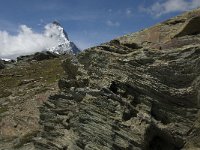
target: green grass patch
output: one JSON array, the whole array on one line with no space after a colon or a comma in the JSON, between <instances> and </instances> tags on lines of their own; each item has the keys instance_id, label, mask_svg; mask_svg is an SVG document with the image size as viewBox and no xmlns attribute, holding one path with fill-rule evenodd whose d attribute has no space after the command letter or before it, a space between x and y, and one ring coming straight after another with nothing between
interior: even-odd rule
<instances>
[{"instance_id":1,"label":"green grass patch","mask_svg":"<svg viewBox=\"0 0 200 150\"><path fill-rule=\"evenodd\" d=\"M4 113L4 112L8 111L8 108L6 107L0 107L0 114Z\"/></svg>"},{"instance_id":2,"label":"green grass patch","mask_svg":"<svg viewBox=\"0 0 200 150\"><path fill-rule=\"evenodd\" d=\"M61 58L57 58L48 60L31 62L18 62L15 67L14 65L13 67L8 69L4 69L0 71L0 98L4 97L8 97L8 96L13 93L9 92L10 91L14 88L18 87L23 80L28 80L33 79L36 81L34 82L39 82L48 86L48 85L56 82L63 76L64 72L64 71L61 65L62 61L65 58L63 57L59 57ZM34 85L30 85L30 89L34 87ZM32 84L33 83L29 83L27 84Z\"/></svg>"}]
</instances>

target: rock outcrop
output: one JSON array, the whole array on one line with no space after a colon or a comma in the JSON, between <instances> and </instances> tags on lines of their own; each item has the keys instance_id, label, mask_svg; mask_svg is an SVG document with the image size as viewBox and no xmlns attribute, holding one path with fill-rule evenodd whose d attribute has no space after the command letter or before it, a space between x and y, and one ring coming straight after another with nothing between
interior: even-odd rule
<instances>
[{"instance_id":1,"label":"rock outcrop","mask_svg":"<svg viewBox=\"0 0 200 150\"><path fill-rule=\"evenodd\" d=\"M48 51L43 51L41 52L37 52L35 53L36 54L28 55L17 57L17 61L32 61L33 60L40 61L56 58L60 57L59 56L58 54Z\"/></svg>"},{"instance_id":2,"label":"rock outcrop","mask_svg":"<svg viewBox=\"0 0 200 150\"><path fill-rule=\"evenodd\" d=\"M0 69L4 69L5 68L5 64L4 64L3 60L0 59Z\"/></svg>"},{"instance_id":3,"label":"rock outcrop","mask_svg":"<svg viewBox=\"0 0 200 150\"><path fill-rule=\"evenodd\" d=\"M59 81L60 92L50 97L40 109L41 114L40 121L43 129L34 142L35 149L70 150L138 150L142 149L147 150L164 150L187 149L199 149L200 147L200 79L200 57L199 32L190 32L190 26L197 26L195 21L190 21L195 16L200 16L200 9L179 16L149 29L133 34L128 35L104 44L86 50L77 56L69 56L63 64L64 69L66 74L64 78ZM181 32L177 30L183 27Z\"/></svg>"},{"instance_id":4,"label":"rock outcrop","mask_svg":"<svg viewBox=\"0 0 200 150\"><path fill-rule=\"evenodd\" d=\"M57 58L39 61L23 61L23 60L15 62L3 60L7 68L0 69L0 150L5 150L22 149L19 147L23 146L23 149L27 150L31 150L31 147L27 143L31 142L33 137L37 135L41 127L39 123L39 115L40 117L39 107L47 100L49 96L58 92L58 86L57 82L63 75L64 71L61 65L63 60L65 60L65 56L62 55Z\"/></svg>"},{"instance_id":5,"label":"rock outcrop","mask_svg":"<svg viewBox=\"0 0 200 150\"><path fill-rule=\"evenodd\" d=\"M166 21L144 30L124 36L119 38L122 44L123 43L135 43L141 46L148 48L158 49L162 49L179 48L186 45L194 44L194 43L198 44L200 40L199 35L200 32L199 29L200 18L199 20L200 14L200 8L195 10L194 10L183 14L174 18L170 19Z\"/></svg>"},{"instance_id":6,"label":"rock outcrop","mask_svg":"<svg viewBox=\"0 0 200 150\"><path fill-rule=\"evenodd\" d=\"M175 37L179 37L189 35L196 35L200 34L200 27L199 29L200 21L200 16L196 16L198 17L194 17L187 21L181 30L176 36L175 34Z\"/></svg>"}]
</instances>

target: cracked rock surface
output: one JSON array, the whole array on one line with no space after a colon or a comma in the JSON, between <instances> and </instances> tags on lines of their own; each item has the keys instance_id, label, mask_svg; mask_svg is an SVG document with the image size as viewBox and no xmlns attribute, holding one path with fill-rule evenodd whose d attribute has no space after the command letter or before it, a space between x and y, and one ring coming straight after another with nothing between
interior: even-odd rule
<instances>
[{"instance_id":1,"label":"cracked rock surface","mask_svg":"<svg viewBox=\"0 0 200 150\"><path fill-rule=\"evenodd\" d=\"M41 114L40 118L44 129L39 140L36 140L35 145L37 149L84 149L86 150L93 149L178 149L190 147L194 148L199 147L199 106L200 96L199 98L200 71L199 67L200 63L200 46L192 46L182 49L164 51L159 51L142 49L125 54L120 54L107 51L101 48L94 48L86 51L78 56L79 63L75 64L71 63L68 69L77 75L73 77L69 76L59 81L61 92L51 97L40 110Z\"/></svg>"},{"instance_id":2,"label":"cracked rock surface","mask_svg":"<svg viewBox=\"0 0 200 150\"><path fill-rule=\"evenodd\" d=\"M166 150L189 149L200 149L200 65L200 57L199 32L197 29L190 32L189 28L197 26L199 19L191 19L200 13L200 9L187 13L158 25L155 27L162 29L160 35L168 35L160 41L157 36L153 36L154 44L147 40L145 45L143 35L147 33L151 34L154 30L149 29L130 35L125 36L99 46L88 49L76 56L68 56L63 65L66 75L58 82L60 92L50 97L40 109L40 122L43 127L43 129L35 139L34 144L34 148L43 150L47 149L58 150ZM168 34L172 29L177 31L173 36ZM179 27L187 27L181 31L176 30ZM193 21L188 23L189 19Z\"/></svg>"}]
</instances>

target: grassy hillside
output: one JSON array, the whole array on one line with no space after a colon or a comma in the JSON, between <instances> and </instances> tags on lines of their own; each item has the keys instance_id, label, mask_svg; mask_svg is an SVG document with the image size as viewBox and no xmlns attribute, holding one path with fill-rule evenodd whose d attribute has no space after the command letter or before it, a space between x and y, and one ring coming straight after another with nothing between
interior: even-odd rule
<instances>
[{"instance_id":1,"label":"grassy hillside","mask_svg":"<svg viewBox=\"0 0 200 150\"><path fill-rule=\"evenodd\" d=\"M14 88L16 88L22 86L26 84L29 84L31 89L31 85L34 86L34 83L39 82L40 82L47 85L56 82L63 74L63 70L61 66L61 60L63 59L58 58L54 59L41 61L29 62L20 62L13 65L6 69L0 71L0 98L5 97L6 97L12 94L13 87Z\"/></svg>"},{"instance_id":2,"label":"grassy hillside","mask_svg":"<svg viewBox=\"0 0 200 150\"><path fill-rule=\"evenodd\" d=\"M35 61L27 62L21 61L14 64L10 64L6 69L0 70L0 147L7 149L23 144L24 139L27 135L31 135L36 133L40 130L40 126L38 122L39 116L39 111L38 109L49 96L50 95L55 93L58 91L57 82L63 75L64 71L61 66L62 60L64 60L66 56L62 56L54 59L39 61Z\"/></svg>"}]
</instances>

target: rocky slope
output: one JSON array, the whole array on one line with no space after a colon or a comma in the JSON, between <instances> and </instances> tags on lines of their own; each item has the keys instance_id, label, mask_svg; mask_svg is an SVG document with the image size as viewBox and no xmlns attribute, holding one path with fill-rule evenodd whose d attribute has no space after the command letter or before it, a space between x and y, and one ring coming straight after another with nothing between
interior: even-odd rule
<instances>
[{"instance_id":1,"label":"rocky slope","mask_svg":"<svg viewBox=\"0 0 200 150\"><path fill-rule=\"evenodd\" d=\"M62 64L65 74L63 78L59 80L58 85L60 91L55 94L50 96L40 107L40 117L39 122L42 128L35 134L35 138L31 139L27 136L26 138L22 138L20 143L14 148L24 150L28 149L45 150L49 149L54 150L155 150L200 149L200 85L200 47L199 43L200 37L199 25L200 9L198 9L174 18L145 30L118 38L102 45L88 49L76 56L70 55L66 56L65 60Z\"/></svg>"},{"instance_id":2,"label":"rocky slope","mask_svg":"<svg viewBox=\"0 0 200 150\"><path fill-rule=\"evenodd\" d=\"M60 93L50 97L48 101L40 108L40 122L43 126L43 130L35 140L34 145L35 149L43 149L92 150L134 150L138 149L153 150L200 149L200 114L199 110L200 106L200 44L199 46L200 34L199 25L200 9L198 9L174 18L148 29L116 39L110 42L87 50L79 54L78 57L69 57L63 64L66 73L65 77L59 81Z\"/></svg>"},{"instance_id":3,"label":"rocky slope","mask_svg":"<svg viewBox=\"0 0 200 150\"><path fill-rule=\"evenodd\" d=\"M34 136L38 133L41 128L39 124L39 117L40 113L38 108L48 99L49 95L54 94L58 92L58 88L57 83L59 78L61 78L63 74L63 70L61 66L61 62L65 59L65 56L52 57L52 55L46 55L51 52L38 53L37 54L19 58L18 62L8 62L2 61L6 68L0 70L0 150L4 150L17 149L25 143L31 141Z\"/></svg>"}]
</instances>

